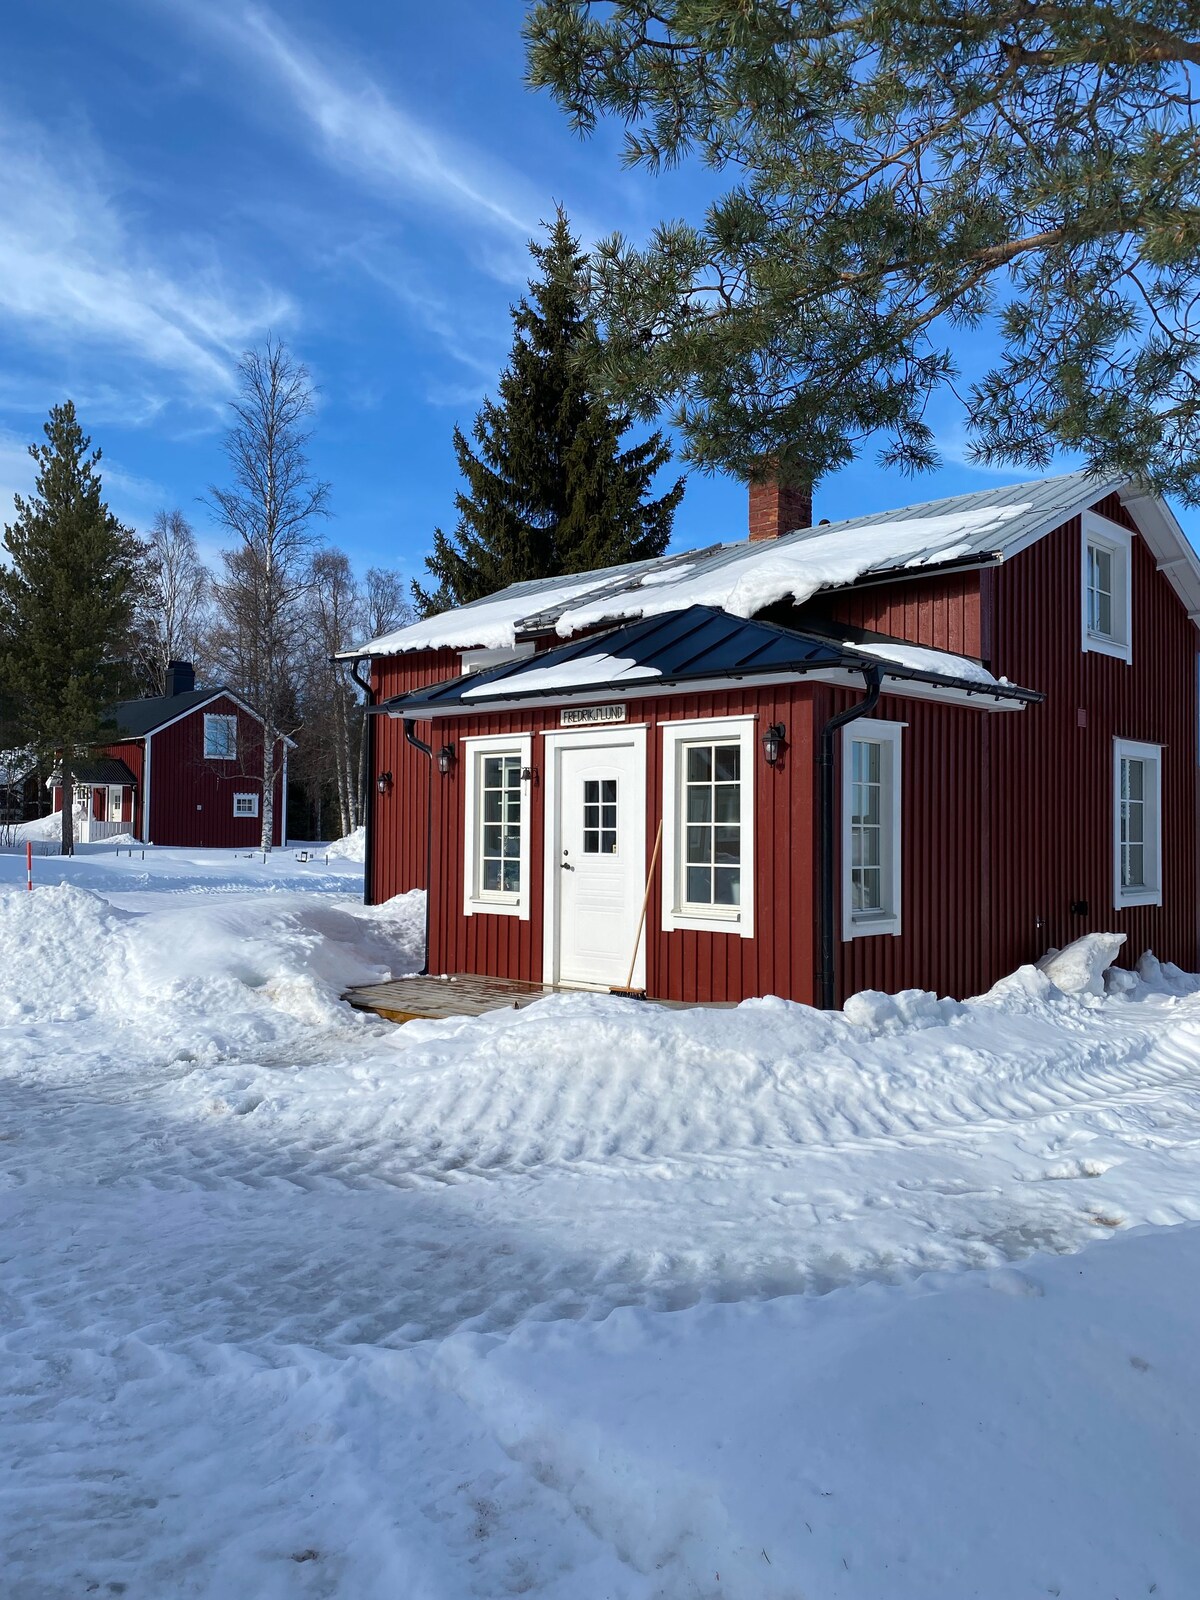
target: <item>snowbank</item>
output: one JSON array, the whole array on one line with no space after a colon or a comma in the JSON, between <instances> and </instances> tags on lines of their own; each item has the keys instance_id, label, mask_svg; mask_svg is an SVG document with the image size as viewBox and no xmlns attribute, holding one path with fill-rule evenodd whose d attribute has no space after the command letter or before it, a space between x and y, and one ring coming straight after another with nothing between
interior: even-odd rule
<instances>
[{"instance_id":1,"label":"snowbank","mask_svg":"<svg viewBox=\"0 0 1200 1600\"><path fill-rule=\"evenodd\" d=\"M326 853L331 860L347 861L361 864L365 863L366 851L366 825L361 825L349 834L331 843Z\"/></svg>"}]
</instances>

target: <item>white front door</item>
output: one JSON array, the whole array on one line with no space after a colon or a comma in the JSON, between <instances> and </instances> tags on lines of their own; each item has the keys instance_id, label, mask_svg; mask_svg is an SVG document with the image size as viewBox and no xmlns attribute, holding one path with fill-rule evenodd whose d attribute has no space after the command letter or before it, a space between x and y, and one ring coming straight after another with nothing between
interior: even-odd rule
<instances>
[{"instance_id":1,"label":"white front door","mask_svg":"<svg viewBox=\"0 0 1200 1600\"><path fill-rule=\"evenodd\" d=\"M604 737L591 733L584 739L548 736L548 758L553 764L552 809L549 832L547 902L549 911L547 976L556 983L603 988L626 985L638 943L633 986L644 984L646 934L638 941L638 926L645 889L646 857L645 730L639 727Z\"/></svg>"}]
</instances>

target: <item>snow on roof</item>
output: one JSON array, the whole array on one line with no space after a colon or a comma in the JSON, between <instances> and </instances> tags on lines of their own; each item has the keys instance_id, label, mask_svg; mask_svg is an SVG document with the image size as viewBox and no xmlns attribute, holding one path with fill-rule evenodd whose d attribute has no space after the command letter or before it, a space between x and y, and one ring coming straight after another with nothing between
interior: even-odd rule
<instances>
[{"instance_id":1,"label":"snow on roof","mask_svg":"<svg viewBox=\"0 0 1200 1600\"><path fill-rule=\"evenodd\" d=\"M845 638L844 644L858 652L923 673L932 673L992 687L1006 685L1008 680L995 678L978 660L941 650L911 645L897 641L866 640L862 638Z\"/></svg>"},{"instance_id":2,"label":"snow on roof","mask_svg":"<svg viewBox=\"0 0 1200 1600\"><path fill-rule=\"evenodd\" d=\"M597 651L545 666L525 666L519 676L521 693L535 693L557 689L566 689L604 684L618 690L634 679L661 678L660 668L603 651ZM495 698L497 691L496 684L490 680L464 689L462 699Z\"/></svg>"},{"instance_id":3,"label":"snow on roof","mask_svg":"<svg viewBox=\"0 0 1200 1600\"><path fill-rule=\"evenodd\" d=\"M1102 480L1081 471L1014 485L1003 485L795 531L777 539L726 543L596 572L517 585L471 605L422 621L343 653L345 657L381 655L428 648L511 647L518 637L556 631L562 638L594 626L706 605L747 618L780 601L802 603L820 590L845 587L869 576L947 565L1005 559L1114 490L1136 500L1148 540L1161 564L1171 555L1164 569L1192 612L1200 610L1200 564L1166 507L1120 480Z\"/></svg>"}]
</instances>

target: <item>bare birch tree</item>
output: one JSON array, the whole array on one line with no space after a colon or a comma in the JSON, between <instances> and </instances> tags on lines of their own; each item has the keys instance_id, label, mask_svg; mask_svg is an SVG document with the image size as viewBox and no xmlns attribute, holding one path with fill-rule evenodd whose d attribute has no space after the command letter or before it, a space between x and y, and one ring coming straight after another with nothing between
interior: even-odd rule
<instances>
[{"instance_id":1,"label":"bare birch tree","mask_svg":"<svg viewBox=\"0 0 1200 1600\"><path fill-rule=\"evenodd\" d=\"M366 572L363 590L361 629L364 642L377 639L413 621L415 613L407 598L408 586L403 576L396 570L373 567ZM365 820L367 813L367 786L370 780L369 767L369 749L365 716L359 738L357 800L359 820Z\"/></svg>"},{"instance_id":2,"label":"bare birch tree","mask_svg":"<svg viewBox=\"0 0 1200 1600\"><path fill-rule=\"evenodd\" d=\"M313 631L314 661L306 702L314 705L314 718L306 717L306 733L323 746L319 768L336 789L342 835L351 832L359 823L357 748L362 711L346 664L334 659L337 653L351 646L360 623L362 600L347 556L339 549L318 551L312 562L313 581L309 617Z\"/></svg>"},{"instance_id":3,"label":"bare birch tree","mask_svg":"<svg viewBox=\"0 0 1200 1600\"><path fill-rule=\"evenodd\" d=\"M147 559L135 622L140 668L147 690L154 695L165 694L168 663L177 660L195 663L202 654L201 640L205 631L205 614L210 595L211 577L200 558L193 530L180 509L158 511L147 544Z\"/></svg>"},{"instance_id":4,"label":"bare birch tree","mask_svg":"<svg viewBox=\"0 0 1200 1600\"><path fill-rule=\"evenodd\" d=\"M233 658L229 662L241 691L263 721L261 848L271 849L274 829L274 787L288 712L294 704L291 673L304 628L302 601L310 588L314 519L328 515L329 485L312 475L307 454L314 393L307 367L293 360L283 343L269 338L264 349L246 352L239 366L239 395L231 404L234 416L224 444L233 486L209 488L209 501L223 526L235 537L234 548L223 553L223 575L213 585L219 632Z\"/></svg>"}]
</instances>

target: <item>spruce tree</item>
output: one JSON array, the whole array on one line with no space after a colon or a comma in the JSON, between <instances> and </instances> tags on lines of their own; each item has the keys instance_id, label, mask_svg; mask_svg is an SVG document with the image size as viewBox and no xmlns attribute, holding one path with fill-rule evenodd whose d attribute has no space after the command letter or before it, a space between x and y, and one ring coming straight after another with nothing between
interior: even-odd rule
<instances>
[{"instance_id":1,"label":"spruce tree","mask_svg":"<svg viewBox=\"0 0 1200 1600\"><path fill-rule=\"evenodd\" d=\"M543 243L533 241L529 247L540 272L512 313L515 333L509 364L499 380L497 401L485 400L472 428L475 449L457 426L453 444L465 485L455 496L460 521L452 536L436 529L433 553L425 563L435 582L428 590L414 582L413 595L423 615L450 609L520 581L582 571L657 556L665 550L684 485L681 478L659 499L646 498L655 474L670 459L671 449L658 431L640 443L622 444L633 417L596 393L579 353L594 331L586 307L587 260L561 208Z\"/></svg>"},{"instance_id":2,"label":"spruce tree","mask_svg":"<svg viewBox=\"0 0 1200 1600\"><path fill-rule=\"evenodd\" d=\"M0 568L0 681L18 733L39 755L57 760L62 774L62 853L74 853L72 795L76 759L99 741L106 728L105 714L128 685L130 629L138 584L139 546L133 534L112 515L102 497L98 449L89 454L91 442L79 425L72 401L53 408L44 429L46 443L29 447L38 469L33 496L15 498L16 520L5 528L3 541L9 563Z\"/></svg>"}]
</instances>

